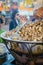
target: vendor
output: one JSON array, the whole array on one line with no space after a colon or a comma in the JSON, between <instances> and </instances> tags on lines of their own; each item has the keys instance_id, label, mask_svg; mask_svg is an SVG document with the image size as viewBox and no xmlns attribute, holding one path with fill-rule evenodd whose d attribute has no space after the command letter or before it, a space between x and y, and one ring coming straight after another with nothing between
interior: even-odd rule
<instances>
[{"instance_id":1,"label":"vendor","mask_svg":"<svg viewBox=\"0 0 43 65\"><path fill-rule=\"evenodd\" d=\"M37 19L38 18L43 19L43 7L39 7L41 8L36 9L36 11L34 15Z\"/></svg>"},{"instance_id":2,"label":"vendor","mask_svg":"<svg viewBox=\"0 0 43 65\"><path fill-rule=\"evenodd\" d=\"M35 14L34 15L36 18L43 19L43 0L39 1L41 0L37 0L37 3L35 7L34 6Z\"/></svg>"},{"instance_id":3,"label":"vendor","mask_svg":"<svg viewBox=\"0 0 43 65\"><path fill-rule=\"evenodd\" d=\"M14 10L13 11L11 16L11 20L9 26L9 30L11 30L15 28L16 28L16 27L18 24L18 20L17 20L19 16L18 15L18 10L16 9Z\"/></svg>"}]
</instances>

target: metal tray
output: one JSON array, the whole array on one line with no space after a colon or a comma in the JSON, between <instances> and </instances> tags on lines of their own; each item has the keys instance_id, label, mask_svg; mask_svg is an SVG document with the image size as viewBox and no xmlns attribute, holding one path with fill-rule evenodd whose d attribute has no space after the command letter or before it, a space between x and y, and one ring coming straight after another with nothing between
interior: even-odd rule
<instances>
[{"instance_id":1,"label":"metal tray","mask_svg":"<svg viewBox=\"0 0 43 65\"><path fill-rule=\"evenodd\" d=\"M22 43L33 44L43 44L43 41L29 41L17 40L12 40L10 37L6 38L8 37L4 37L5 33L6 32L2 33L0 37L4 40L8 41L9 42L15 42L20 43L24 44Z\"/></svg>"}]
</instances>

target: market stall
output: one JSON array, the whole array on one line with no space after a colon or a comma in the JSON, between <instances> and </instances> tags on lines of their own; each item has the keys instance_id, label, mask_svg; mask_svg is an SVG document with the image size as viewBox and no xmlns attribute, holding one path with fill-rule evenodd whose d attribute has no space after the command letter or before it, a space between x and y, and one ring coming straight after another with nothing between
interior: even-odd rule
<instances>
[{"instance_id":1,"label":"market stall","mask_svg":"<svg viewBox=\"0 0 43 65\"><path fill-rule=\"evenodd\" d=\"M33 64L34 65L38 63L41 64L39 63L43 64L43 7L41 7L37 9L37 7L34 7L33 2L32 0L27 0L20 2L21 4L20 3L18 8L19 14L18 12L19 16L19 22L20 20L19 24L15 29L8 31L3 32L0 36L2 38L3 42L4 43L11 54L15 59L16 64L19 65L32 65ZM35 4L37 4L36 1ZM15 6L14 8L16 8Z\"/></svg>"},{"instance_id":2,"label":"market stall","mask_svg":"<svg viewBox=\"0 0 43 65\"><path fill-rule=\"evenodd\" d=\"M17 54L19 54L19 55L26 55L28 57L28 63L29 61L34 61L34 63L37 62L35 60L37 60L39 58L43 57L43 52L42 51L43 51L43 36L42 35L43 35L43 32L42 32L42 25L43 25L43 21L39 21L39 22L33 22L33 23L31 22L31 23L27 23L23 27L21 27L21 29L20 29L18 31L16 29L11 31L5 32L1 34L1 38L3 39L6 46L13 56L13 57L15 57L17 61L18 60L20 62L20 60L18 60L18 55ZM7 46L9 43L10 42L10 46ZM31 27L32 27L32 30L31 30ZM29 31L31 32L30 34ZM34 27L35 25L36 27ZM38 57L36 58L36 56ZM24 62L23 64L25 64ZM30 29L29 29L30 26ZM35 29L37 29L35 30ZM39 34L39 33L41 33ZM35 35L33 36L33 35ZM27 30L28 29L28 30ZM26 31L27 30L27 31ZM33 30L33 31L32 30ZM26 31L26 32L25 32ZM38 32L39 31L39 32ZM33 33L32 33L33 32ZM36 32L36 33L35 32ZM28 33L28 34L27 33ZM32 33L32 34L31 33ZM34 33L35 33L35 34ZM26 63L27 64L27 63Z\"/></svg>"}]
</instances>

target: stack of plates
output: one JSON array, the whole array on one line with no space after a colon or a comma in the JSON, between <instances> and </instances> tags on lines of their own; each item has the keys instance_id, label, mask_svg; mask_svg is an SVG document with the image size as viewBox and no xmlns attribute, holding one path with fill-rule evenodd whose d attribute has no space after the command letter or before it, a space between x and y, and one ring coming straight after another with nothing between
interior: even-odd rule
<instances>
[{"instance_id":1,"label":"stack of plates","mask_svg":"<svg viewBox=\"0 0 43 65\"><path fill-rule=\"evenodd\" d=\"M6 46L2 43L0 43L0 64L1 64L6 61Z\"/></svg>"}]
</instances>

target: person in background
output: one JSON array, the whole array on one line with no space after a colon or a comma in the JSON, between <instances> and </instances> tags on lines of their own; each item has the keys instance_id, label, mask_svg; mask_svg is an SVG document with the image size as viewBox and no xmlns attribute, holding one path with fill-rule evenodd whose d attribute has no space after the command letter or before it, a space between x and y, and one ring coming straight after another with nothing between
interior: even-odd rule
<instances>
[{"instance_id":1,"label":"person in background","mask_svg":"<svg viewBox=\"0 0 43 65\"><path fill-rule=\"evenodd\" d=\"M15 29L16 27L17 25L18 27L18 21L17 21L19 17L18 14L18 10L15 10L12 12L11 19L9 26L9 30ZM19 54L15 54L17 55L17 60L18 60L22 63L26 63L28 59L25 55L21 56Z\"/></svg>"},{"instance_id":2,"label":"person in background","mask_svg":"<svg viewBox=\"0 0 43 65\"><path fill-rule=\"evenodd\" d=\"M14 11L13 9L11 16L11 20L9 24L9 30L15 29L18 24L18 19L17 21L18 17L18 10L16 8Z\"/></svg>"},{"instance_id":3,"label":"person in background","mask_svg":"<svg viewBox=\"0 0 43 65\"><path fill-rule=\"evenodd\" d=\"M1 24L3 23L2 16L0 14L0 30L1 28Z\"/></svg>"}]
</instances>

